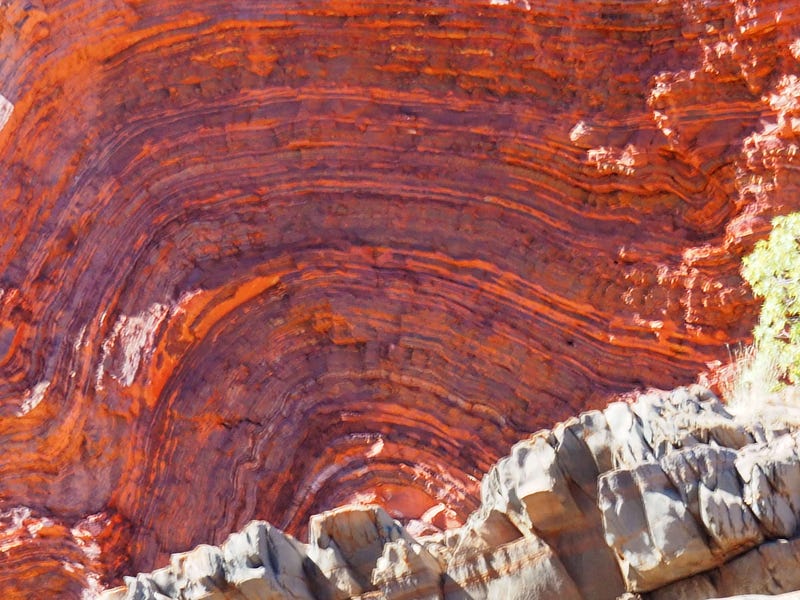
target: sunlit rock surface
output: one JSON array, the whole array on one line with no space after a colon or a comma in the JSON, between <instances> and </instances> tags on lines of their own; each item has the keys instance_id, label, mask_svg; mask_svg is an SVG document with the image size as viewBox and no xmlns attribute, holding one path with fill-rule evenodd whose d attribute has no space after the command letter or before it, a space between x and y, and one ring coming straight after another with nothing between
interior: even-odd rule
<instances>
[{"instance_id":1,"label":"sunlit rock surface","mask_svg":"<svg viewBox=\"0 0 800 600\"><path fill-rule=\"evenodd\" d=\"M219 548L205 545L183 554L173 555L169 566L154 572L126 578L126 586L106 593L106 600L178 598L253 599L283 598L486 599L604 599L699 600L731 594L773 594L800 589L800 536L800 428L796 425L766 425L756 420L735 420L707 390L694 387L642 395L633 403L615 402L602 411L589 411L521 441L488 472L481 485L481 506L462 527L416 538L377 506L347 506L311 518L308 544L302 544L261 521L252 521L242 532L231 535Z\"/></svg>"},{"instance_id":2,"label":"sunlit rock surface","mask_svg":"<svg viewBox=\"0 0 800 600\"><path fill-rule=\"evenodd\" d=\"M103 0L10 0L0 3L0 548L0 589L6 598L29 597L35 579L39 596L70 598L120 582L122 574L150 570L198 543L218 544L256 518L304 539L310 516L355 501L380 504L389 516L420 532L459 525L480 504L479 480L516 440L642 384L670 388L727 357L726 345L747 338L755 307L737 272L740 258L767 229L772 215L798 208L800 8L787 2L542 2L483 0L364 2L250 2Z\"/></svg>"}]
</instances>

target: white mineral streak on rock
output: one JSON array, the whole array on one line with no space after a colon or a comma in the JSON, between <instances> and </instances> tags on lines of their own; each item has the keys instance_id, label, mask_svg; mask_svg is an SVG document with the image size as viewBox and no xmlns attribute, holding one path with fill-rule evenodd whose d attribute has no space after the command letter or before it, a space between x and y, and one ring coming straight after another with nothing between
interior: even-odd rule
<instances>
[{"instance_id":1,"label":"white mineral streak on rock","mask_svg":"<svg viewBox=\"0 0 800 600\"><path fill-rule=\"evenodd\" d=\"M81 328L77 336L74 341L73 348L77 352L84 346L85 342L85 335L87 327L85 323Z\"/></svg>"},{"instance_id":2,"label":"white mineral streak on rock","mask_svg":"<svg viewBox=\"0 0 800 600\"><path fill-rule=\"evenodd\" d=\"M9 120L14 109L14 105L6 98L2 95L0 95L0 131L2 131Z\"/></svg>"},{"instance_id":3,"label":"white mineral streak on rock","mask_svg":"<svg viewBox=\"0 0 800 600\"><path fill-rule=\"evenodd\" d=\"M570 131L569 136L570 140L577 145L591 132L590 126L584 121L579 121Z\"/></svg>"},{"instance_id":4,"label":"white mineral streak on rock","mask_svg":"<svg viewBox=\"0 0 800 600\"><path fill-rule=\"evenodd\" d=\"M380 455L383 450L384 446L384 441L382 437L379 437L377 441L373 443L368 451L367 450L366 456L370 458Z\"/></svg>"},{"instance_id":5,"label":"white mineral streak on rock","mask_svg":"<svg viewBox=\"0 0 800 600\"><path fill-rule=\"evenodd\" d=\"M629 145L622 149L613 148L602 146L587 150L587 157L589 164L596 166L598 172L606 174L612 173L630 176L635 173L636 168L644 164L644 156L634 145ZM575 127L570 134L570 138L575 144L584 134L584 130L576 130L578 126Z\"/></svg>"},{"instance_id":6,"label":"white mineral streak on rock","mask_svg":"<svg viewBox=\"0 0 800 600\"><path fill-rule=\"evenodd\" d=\"M122 314L116 321L109 336L102 343L102 356L96 371L96 386L98 390L103 390L103 380L107 373L125 387L130 386L135 378L142 363L148 361L154 349L155 334L165 319L175 317L183 313L188 302L203 291L199 289L182 293L178 300L167 303L153 303L144 311L132 316ZM85 326L81 330L75 346L77 350L82 342L85 330ZM101 315L99 324L101 328L107 315L105 310Z\"/></svg>"},{"instance_id":7,"label":"white mineral streak on rock","mask_svg":"<svg viewBox=\"0 0 800 600\"><path fill-rule=\"evenodd\" d=\"M173 305L170 311L170 317L172 317L181 314L185 311L185 306L190 300L198 295L203 293L203 289L199 289L191 291L183 292L177 301Z\"/></svg>"},{"instance_id":8,"label":"white mineral streak on rock","mask_svg":"<svg viewBox=\"0 0 800 600\"><path fill-rule=\"evenodd\" d=\"M102 345L102 357L97 369L96 384L98 389L103 389L103 379L107 370L114 366L110 376L126 387L131 385L144 358L145 362L152 355L154 338L156 331L170 311L170 306L160 303L153 303L147 310L132 316L120 315L113 327L112 332Z\"/></svg>"},{"instance_id":9,"label":"white mineral streak on rock","mask_svg":"<svg viewBox=\"0 0 800 600\"><path fill-rule=\"evenodd\" d=\"M322 487L331 477L335 477L338 472L340 467L337 465L328 465L319 472L310 483L307 488L309 494L316 494Z\"/></svg>"},{"instance_id":10,"label":"white mineral streak on rock","mask_svg":"<svg viewBox=\"0 0 800 600\"><path fill-rule=\"evenodd\" d=\"M513 5L522 8L526 10L530 10L531 8L529 0L490 0L490 6L504 6Z\"/></svg>"},{"instance_id":11,"label":"white mineral streak on rock","mask_svg":"<svg viewBox=\"0 0 800 600\"><path fill-rule=\"evenodd\" d=\"M24 416L30 412L39 405L44 398L46 392L50 385L50 381L42 381L37 384L26 392L21 406L16 416Z\"/></svg>"}]
</instances>

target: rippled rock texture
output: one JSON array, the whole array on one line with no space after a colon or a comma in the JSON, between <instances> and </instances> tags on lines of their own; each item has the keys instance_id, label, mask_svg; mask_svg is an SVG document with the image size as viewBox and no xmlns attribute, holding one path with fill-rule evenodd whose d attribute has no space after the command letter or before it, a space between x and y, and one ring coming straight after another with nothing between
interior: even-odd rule
<instances>
[{"instance_id":1,"label":"rippled rock texture","mask_svg":"<svg viewBox=\"0 0 800 600\"><path fill-rule=\"evenodd\" d=\"M640 385L670 388L727 356L725 344L747 338L755 310L738 274L739 259L766 230L771 215L797 208L797 136L800 129L800 8L790 3L709 0L572 3L487 0L352 2L153 0L9 0L0 4L0 433L0 584L5 598L28 597L33 579L41 596L70 598L120 581L121 573L148 570L200 542L219 543L253 518L265 519L293 535L304 536L309 516L352 501L370 501L420 530L458 525L479 505L479 478L521 436Z\"/></svg>"},{"instance_id":2,"label":"rippled rock texture","mask_svg":"<svg viewBox=\"0 0 800 600\"><path fill-rule=\"evenodd\" d=\"M214 599L298 599L333 598L417 599L598 600L699 600L731 594L770 594L800 590L800 536L800 427L780 422L765 425L760 419L734 420L710 392L697 387L640 396L635 403L615 402L602 411L589 411L517 443L489 472L481 484L481 505L463 527L416 538L379 507L353 506L312 516L307 546L262 521L254 521L217 547L204 545L172 557L169 566L154 572L126 578L126 586L106 593L105 600Z\"/></svg>"}]
</instances>

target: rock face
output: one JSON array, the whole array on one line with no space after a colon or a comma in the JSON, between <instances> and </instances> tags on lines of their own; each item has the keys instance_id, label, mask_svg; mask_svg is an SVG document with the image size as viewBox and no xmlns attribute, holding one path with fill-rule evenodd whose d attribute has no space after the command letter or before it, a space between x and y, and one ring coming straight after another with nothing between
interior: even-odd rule
<instances>
[{"instance_id":1,"label":"rock face","mask_svg":"<svg viewBox=\"0 0 800 600\"><path fill-rule=\"evenodd\" d=\"M0 317L0 589L5 598L26 598L35 579L40 597L73 598L119 581L123 573L153 570L175 552L206 542L217 544L253 519L263 519L296 537L305 537L310 516L352 502L374 502L400 522L441 529L458 525L480 505L479 479L516 439L640 385L673 388L727 355L726 345L747 338L755 310L738 274L739 259L766 230L771 215L797 208L799 11L785 2L726 0L560 2L516 0L258 1L180 0L6 0L0 4ZM550 505L555 475L544 472L528 482L540 522L528 524L522 506L501 513L544 531L582 505ZM649 493L649 473L632 472L627 480L609 481L609 493ZM648 586L659 578L634 552L626 575ZM431 562L412 547L395 548L413 564ZM502 565L521 560L511 548ZM453 576L463 590L472 575Z\"/></svg>"},{"instance_id":2,"label":"rock face","mask_svg":"<svg viewBox=\"0 0 800 600\"><path fill-rule=\"evenodd\" d=\"M263 521L252 521L242 532L231 535L220 547L200 546L187 553L173 555L169 567L126 579L127 586L105 593L106 600L269 598L514 599L610 600L635 594L640 598L698 600L732 594L773 594L800 589L800 426L765 425L758 420L735 421L709 391L696 387L643 395L632 404L617 402L602 411L589 411L520 442L488 472L481 485L481 505L463 526L432 535L414 537L379 506L348 506L311 517L308 544L302 544Z\"/></svg>"}]
</instances>

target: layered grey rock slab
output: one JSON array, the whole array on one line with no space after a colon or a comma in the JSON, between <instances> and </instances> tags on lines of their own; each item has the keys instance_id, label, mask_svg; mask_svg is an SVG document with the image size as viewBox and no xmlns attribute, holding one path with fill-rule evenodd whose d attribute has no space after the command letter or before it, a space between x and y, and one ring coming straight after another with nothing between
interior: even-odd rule
<instances>
[{"instance_id":1,"label":"layered grey rock slab","mask_svg":"<svg viewBox=\"0 0 800 600\"><path fill-rule=\"evenodd\" d=\"M480 507L461 528L416 538L378 506L347 506L315 516L310 522L308 543L303 543L259 520L231 536L220 547L202 546L173 557L168 567L125 579L126 586L105 593L106 599L333 599L359 598L422 599L509 599L610 600L618 598L689 599L783 593L800 589L800 432L793 426L734 418L711 393L697 386L644 394L633 402L615 402L602 411L589 411L518 443L483 477Z\"/></svg>"}]
</instances>

